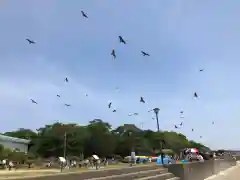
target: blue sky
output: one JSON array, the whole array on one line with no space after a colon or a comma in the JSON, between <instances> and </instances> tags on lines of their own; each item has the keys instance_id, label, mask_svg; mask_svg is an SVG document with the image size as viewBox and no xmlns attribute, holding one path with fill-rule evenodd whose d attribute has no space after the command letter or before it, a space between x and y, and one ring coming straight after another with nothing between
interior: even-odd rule
<instances>
[{"instance_id":1,"label":"blue sky","mask_svg":"<svg viewBox=\"0 0 240 180\"><path fill-rule=\"evenodd\" d=\"M0 6L0 20L1 24L0 41L0 113L3 124L0 131L8 131L17 129L21 127L35 129L43 125L58 121L85 124L95 118L100 118L111 123L114 127L126 123L135 123L138 127L143 122L143 128L156 130L156 122L150 118L154 115L147 112L150 108L159 107L160 129L165 130L173 130L174 124L180 123L179 112L184 109L185 116L183 128L179 130L189 138L206 144L213 148L229 148L240 149L240 144L235 143L240 137L239 127L240 123L239 81L240 73L239 67L240 33L240 1L210 0L153 0L149 1L139 0L74 0L70 1L58 0L43 0L39 1L27 0L18 1L10 0L2 0ZM106 107L109 101L113 101L113 107L117 109L117 113L113 113ZM118 39L119 34L127 41L127 45L119 44ZM29 38L36 41L36 45L28 45L24 38ZM117 59L113 60L110 55L112 48L116 49ZM139 112L139 117L128 117L128 112ZM89 19L84 19L81 15L81 9L88 13ZM140 50L150 53L151 57L142 57ZM145 97L146 104L139 104L140 95ZM192 95L196 90L200 99L194 100ZM69 84L63 83L66 75L69 79ZM39 104L32 104L30 98L35 99ZM72 107L65 107L63 103L70 103ZM200 68L205 68L204 72L199 72ZM57 98L55 94L60 94L62 98ZM116 86L120 88L119 92L115 91ZM191 128L195 128L195 133L191 132ZM215 125L210 124L215 120ZM89 96L85 97L86 92Z\"/></svg>"}]
</instances>

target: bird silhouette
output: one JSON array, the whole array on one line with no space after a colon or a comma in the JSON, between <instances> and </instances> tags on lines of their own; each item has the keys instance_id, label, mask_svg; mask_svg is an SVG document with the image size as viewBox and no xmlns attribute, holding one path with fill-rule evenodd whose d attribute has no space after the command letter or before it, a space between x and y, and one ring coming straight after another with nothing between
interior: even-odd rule
<instances>
[{"instance_id":1,"label":"bird silhouette","mask_svg":"<svg viewBox=\"0 0 240 180\"><path fill-rule=\"evenodd\" d=\"M214 124L214 122L211 123Z\"/></svg>"},{"instance_id":2,"label":"bird silhouette","mask_svg":"<svg viewBox=\"0 0 240 180\"><path fill-rule=\"evenodd\" d=\"M116 54L114 48L111 53L111 55L112 55L115 60L116 58Z\"/></svg>"},{"instance_id":3,"label":"bird silhouette","mask_svg":"<svg viewBox=\"0 0 240 180\"><path fill-rule=\"evenodd\" d=\"M180 111L181 114L183 114L183 111Z\"/></svg>"},{"instance_id":4,"label":"bird silhouette","mask_svg":"<svg viewBox=\"0 0 240 180\"><path fill-rule=\"evenodd\" d=\"M81 11L83 17L88 18L88 17L84 11Z\"/></svg>"},{"instance_id":5,"label":"bird silhouette","mask_svg":"<svg viewBox=\"0 0 240 180\"><path fill-rule=\"evenodd\" d=\"M198 70L201 72L205 70L203 69Z\"/></svg>"},{"instance_id":6,"label":"bird silhouette","mask_svg":"<svg viewBox=\"0 0 240 180\"><path fill-rule=\"evenodd\" d=\"M58 97L60 97L59 93L57 96Z\"/></svg>"},{"instance_id":7,"label":"bird silhouette","mask_svg":"<svg viewBox=\"0 0 240 180\"><path fill-rule=\"evenodd\" d=\"M183 124L183 122L181 122L180 125L181 127Z\"/></svg>"},{"instance_id":8,"label":"bird silhouette","mask_svg":"<svg viewBox=\"0 0 240 180\"><path fill-rule=\"evenodd\" d=\"M35 42L34 41L27 38L26 40L27 40L29 44L35 44Z\"/></svg>"},{"instance_id":9,"label":"bird silhouette","mask_svg":"<svg viewBox=\"0 0 240 180\"><path fill-rule=\"evenodd\" d=\"M151 55L143 51L141 51L142 55L145 56L149 56Z\"/></svg>"},{"instance_id":10,"label":"bird silhouette","mask_svg":"<svg viewBox=\"0 0 240 180\"><path fill-rule=\"evenodd\" d=\"M85 93L85 96L88 97L88 95L89 94Z\"/></svg>"},{"instance_id":11,"label":"bird silhouette","mask_svg":"<svg viewBox=\"0 0 240 180\"><path fill-rule=\"evenodd\" d=\"M32 103L37 104L38 104L35 100L31 99Z\"/></svg>"},{"instance_id":12,"label":"bird silhouette","mask_svg":"<svg viewBox=\"0 0 240 180\"><path fill-rule=\"evenodd\" d=\"M65 82L69 82L68 78L66 76L65 81Z\"/></svg>"},{"instance_id":13,"label":"bird silhouette","mask_svg":"<svg viewBox=\"0 0 240 180\"><path fill-rule=\"evenodd\" d=\"M111 111L114 112L116 112L116 110Z\"/></svg>"},{"instance_id":14,"label":"bird silhouette","mask_svg":"<svg viewBox=\"0 0 240 180\"><path fill-rule=\"evenodd\" d=\"M192 133L194 130L195 129L192 129Z\"/></svg>"},{"instance_id":15,"label":"bird silhouette","mask_svg":"<svg viewBox=\"0 0 240 180\"><path fill-rule=\"evenodd\" d=\"M177 129L178 129L178 126L177 125L173 126Z\"/></svg>"},{"instance_id":16,"label":"bird silhouette","mask_svg":"<svg viewBox=\"0 0 240 180\"><path fill-rule=\"evenodd\" d=\"M133 115L139 115L139 113L133 113Z\"/></svg>"},{"instance_id":17,"label":"bird silhouette","mask_svg":"<svg viewBox=\"0 0 240 180\"><path fill-rule=\"evenodd\" d=\"M121 37L123 36L119 36L119 39L120 43L126 44L126 41Z\"/></svg>"},{"instance_id":18,"label":"bird silhouette","mask_svg":"<svg viewBox=\"0 0 240 180\"><path fill-rule=\"evenodd\" d=\"M194 94L195 99L196 98L198 98L198 96L196 92Z\"/></svg>"},{"instance_id":19,"label":"bird silhouette","mask_svg":"<svg viewBox=\"0 0 240 180\"><path fill-rule=\"evenodd\" d=\"M69 104L63 104L68 107L72 105Z\"/></svg>"},{"instance_id":20,"label":"bird silhouette","mask_svg":"<svg viewBox=\"0 0 240 180\"><path fill-rule=\"evenodd\" d=\"M108 108L111 108L112 103L111 101L108 105Z\"/></svg>"},{"instance_id":21,"label":"bird silhouette","mask_svg":"<svg viewBox=\"0 0 240 180\"><path fill-rule=\"evenodd\" d=\"M140 97L140 102L145 103L145 101L143 97Z\"/></svg>"}]
</instances>

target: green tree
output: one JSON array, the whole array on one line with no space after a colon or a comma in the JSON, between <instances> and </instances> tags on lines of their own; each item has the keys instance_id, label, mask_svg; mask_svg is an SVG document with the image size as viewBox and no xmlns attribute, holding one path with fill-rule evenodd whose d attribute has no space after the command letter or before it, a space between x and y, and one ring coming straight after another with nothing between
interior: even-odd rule
<instances>
[{"instance_id":1,"label":"green tree","mask_svg":"<svg viewBox=\"0 0 240 180\"><path fill-rule=\"evenodd\" d=\"M25 139L29 139L30 140L36 137L37 137L37 133L29 129L19 128L21 129L19 129L15 131L9 132L5 132L4 135L14 137Z\"/></svg>"},{"instance_id":2,"label":"green tree","mask_svg":"<svg viewBox=\"0 0 240 180\"><path fill-rule=\"evenodd\" d=\"M89 134L90 132L90 137L86 145L85 151L87 155L97 154L101 156L105 156L112 155L114 152L116 145L116 141L115 137L111 131L111 126L110 124L98 119L96 120L90 121L90 123L87 127Z\"/></svg>"},{"instance_id":3,"label":"green tree","mask_svg":"<svg viewBox=\"0 0 240 180\"><path fill-rule=\"evenodd\" d=\"M133 150L137 153L135 154L146 155L160 154L161 141L164 149L172 150L173 152L178 153L181 149L189 147L197 148L201 151L209 150L209 148L200 143L193 141L189 141L186 136L180 133L164 131L160 132L156 132L149 130L142 130L131 124L125 124L120 126L113 130L110 124L100 119L91 120L88 125L82 126L75 124L67 124L59 123L49 124L39 128L36 132L22 128L16 131L10 132L6 132L5 135L21 138L30 139L31 143L30 152L28 156L24 156L19 152L14 152L1 146L0 147L0 159L9 158L21 160L25 159L26 161L31 162L37 157L56 157L63 156L64 148L65 134L66 132L66 153L68 157L75 158L79 158L91 156L93 154L97 154L102 157L114 155L129 156L131 151Z\"/></svg>"}]
</instances>

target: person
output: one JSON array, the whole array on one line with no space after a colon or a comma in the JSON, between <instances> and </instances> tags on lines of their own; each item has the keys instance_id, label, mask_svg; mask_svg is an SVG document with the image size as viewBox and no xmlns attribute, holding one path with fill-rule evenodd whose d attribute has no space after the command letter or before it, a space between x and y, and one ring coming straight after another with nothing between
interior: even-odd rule
<instances>
[{"instance_id":1,"label":"person","mask_svg":"<svg viewBox=\"0 0 240 180\"><path fill-rule=\"evenodd\" d=\"M96 162L96 169L97 171L100 167L101 162L100 159L97 159Z\"/></svg>"},{"instance_id":2,"label":"person","mask_svg":"<svg viewBox=\"0 0 240 180\"><path fill-rule=\"evenodd\" d=\"M12 161L9 161L9 172L13 167L14 165Z\"/></svg>"},{"instance_id":3,"label":"person","mask_svg":"<svg viewBox=\"0 0 240 180\"><path fill-rule=\"evenodd\" d=\"M7 160L3 159L5 160L2 160L2 163L5 170L7 167Z\"/></svg>"},{"instance_id":4,"label":"person","mask_svg":"<svg viewBox=\"0 0 240 180\"><path fill-rule=\"evenodd\" d=\"M197 157L200 162L204 162L204 159L202 155L198 154Z\"/></svg>"},{"instance_id":5,"label":"person","mask_svg":"<svg viewBox=\"0 0 240 180\"><path fill-rule=\"evenodd\" d=\"M46 164L46 167L51 167L51 161L47 161L49 162Z\"/></svg>"}]
</instances>

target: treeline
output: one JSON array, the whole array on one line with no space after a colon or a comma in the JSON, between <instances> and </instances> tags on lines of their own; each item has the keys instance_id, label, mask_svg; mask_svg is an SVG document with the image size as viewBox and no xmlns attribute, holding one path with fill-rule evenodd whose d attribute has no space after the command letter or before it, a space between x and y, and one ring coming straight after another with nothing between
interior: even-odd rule
<instances>
[{"instance_id":1,"label":"treeline","mask_svg":"<svg viewBox=\"0 0 240 180\"><path fill-rule=\"evenodd\" d=\"M68 124L56 123L39 128L36 132L28 129L20 129L16 131L3 133L6 135L26 139L30 139L31 141L29 152L35 156L45 158L63 156L64 151L64 147L66 147L66 155L79 157L83 155L87 157L93 154L97 154L102 157L107 157L115 155L126 156L130 155L131 150L134 149L136 154L147 155L159 154L162 141L164 149L170 149L177 154L182 149L188 147L193 147L198 148L203 151L209 150L209 148L199 143L193 141L189 141L183 134L172 132L163 131L158 133L150 130L142 130L131 124L125 124L113 130L110 124L99 119L92 120L87 126L82 126L75 124Z\"/></svg>"}]
</instances>

